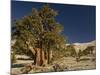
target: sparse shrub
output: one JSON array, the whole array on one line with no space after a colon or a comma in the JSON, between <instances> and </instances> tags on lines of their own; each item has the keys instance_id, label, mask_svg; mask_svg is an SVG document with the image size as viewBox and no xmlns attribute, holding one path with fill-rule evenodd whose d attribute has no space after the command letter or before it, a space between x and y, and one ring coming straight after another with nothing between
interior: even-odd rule
<instances>
[{"instance_id":1,"label":"sparse shrub","mask_svg":"<svg viewBox=\"0 0 100 75\"><path fill-rule=\"evenodd\" d=\"M16 63L16 56L14 51L11 55L11 61L12 63Z\"/></svg>"},{"instance_id":2,"label":"sparse shrub","mask_svg":"<svg viewBox=\"0 0 100 75\"><path fill-rule=\"evenodd\" d=\"M55 72L60 71L60 65L59 64L55 64L53 67L53 68Z\"/></svg>"},{"instance_id":3,"label":"sparse shrub","mask_svg":"<svg viewBox=\"0 0 100 75\"><path fill-rule=\"evenodd\" d=\"M80 58L78 57L76 57L76 61L79 62L80 60Z\"/></svg>"},{"instance_id":4,"label":"sparse shrub","mask_svg":"<svg viewBox=\"0 0 100 75\"><path fill-rule=\"evenodd\" d=\"M76 56L76 52L74 48L73 49L73 45L72 47L71 45L67 47L67 52L70 52L70 56L75 57Z\"/></svg>"},{"instance_id":5,"label":"sparse shrub","mask_svg":"<svg viewBox=\"0 0 100 75\"><path fill-rule=\"evenodd\" d=\"M88 46L83 52L84 55L90 55L88 54L93 55L93 50L96 48L93 46Z\"/></svg>"}]
</instances>

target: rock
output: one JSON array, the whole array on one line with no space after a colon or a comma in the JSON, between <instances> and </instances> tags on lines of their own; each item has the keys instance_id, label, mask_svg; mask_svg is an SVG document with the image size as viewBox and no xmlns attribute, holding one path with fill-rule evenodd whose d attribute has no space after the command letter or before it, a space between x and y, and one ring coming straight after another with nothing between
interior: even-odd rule
<instances>
[{"instance_id":1,"label":"rock","mask_svg":"<svg viewBox=\"0 0 100 75\"><path fill-rule=\"evenodd\" d=\"M33 68L32 64L28 64L26 65L25 66L25 67L21 69L21 72L24 74L28 74L28 72L30 72Z\"/></svg>"}]
</instances>

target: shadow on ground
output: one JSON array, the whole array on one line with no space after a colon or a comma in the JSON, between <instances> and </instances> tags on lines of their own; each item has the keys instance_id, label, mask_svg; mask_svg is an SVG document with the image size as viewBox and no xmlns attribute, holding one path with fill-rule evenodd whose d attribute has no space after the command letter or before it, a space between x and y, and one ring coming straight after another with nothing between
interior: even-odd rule
<instances>
[{"instance_id":1,"label":"shadow on ground","mask_svg":"<svg viewBox=\"0 0 100 75\"><path fill-rule=\"evenodd\" d=\"M28 58L16 58L19 60L32 60L34 59Z\"/></svg>"},{"instance_id":2,"label":"shadow on ground","mask_svg":"<svg viewBox=\"0 0 100 75\"><path fill-rule=\"evenodd\" d=\"M17 68L24 67L24 64L12 64L11 66L12 68L16 68L17 66Z\"/></svg>"}]
</instances>

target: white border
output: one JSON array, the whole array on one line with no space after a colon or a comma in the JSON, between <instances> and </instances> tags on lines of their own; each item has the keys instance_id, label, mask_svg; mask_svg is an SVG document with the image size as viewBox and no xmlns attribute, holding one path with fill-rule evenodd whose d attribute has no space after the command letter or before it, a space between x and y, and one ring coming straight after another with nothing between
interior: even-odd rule
<instances>
[{"instance_id":1,"label":"white border","mask_svg":"<svg viewBox=\"0 0 100 75\"><path fill-rule=\"evenodd\" d=\"M8 75L10 71L10 0L0 0L0 75Z\"/></svg>"},{"instance_id":2,"label":"white border","mask_svg":"<svg viewBox=\"0 0 100 75\"><path fill-rule=\"evenodd\" d=\"M56 3L60 3L67 4L65 3L69 4L73 4L86 5L96 5L96 0L16 0L19 1L30 1L43 2Z\"/></svg>"},{"instance_id":3,"label":"white border","mask_svg":"<svg viewBox=\"0 0 100 75\"><path fill-rule=\"evenodd\" d=\"M0 0L0 75L10 75L10 0ZM100 9L99 11L100 7L99 9L100 5L100 0L97 0L97 5L95 0L33 0L37 2L39 1L42 2L58 3L63 3L76 4L91 5L96 5L97 7L97 19L96 17L97 21L96 19L97 24L96 29L97 27L96 33L97 31L97 41L96 39L97 45L97 68L96 70L92 70L86 71L88 70L82 71L75 71L63 72L47 73L38 73L34 75L45 75L43 74L48 75L52 75L50 74L54 75L58 75L56 74L61 75L99 75L100 69L100 45L99 47L100 43L100 32L99 34L100 30ZM34 1L32 0L27 0L30 1ZM28 75L30 75L29 73Z\"/></svg>"}]
</instances>

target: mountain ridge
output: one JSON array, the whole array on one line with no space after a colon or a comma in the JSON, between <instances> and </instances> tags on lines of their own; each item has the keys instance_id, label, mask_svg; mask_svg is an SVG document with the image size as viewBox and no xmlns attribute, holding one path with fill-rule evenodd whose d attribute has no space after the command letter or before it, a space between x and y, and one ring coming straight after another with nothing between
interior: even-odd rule
<instances>
[{"instance_id":1,"label":"mountain ridge","mask_svg":"<svg viewBox=\"0 0 100 75\"><path fill-rule=\"evenodd\" d=\"M66 44L66 48L67 46L71 46L75 48L76 52L79 52L79 50L83 51L84 50L88 47L94 46L95 48L96 46L96 41L94 40L89 42L83 43L78 43Z\"/></svg>"}]
</instances>

